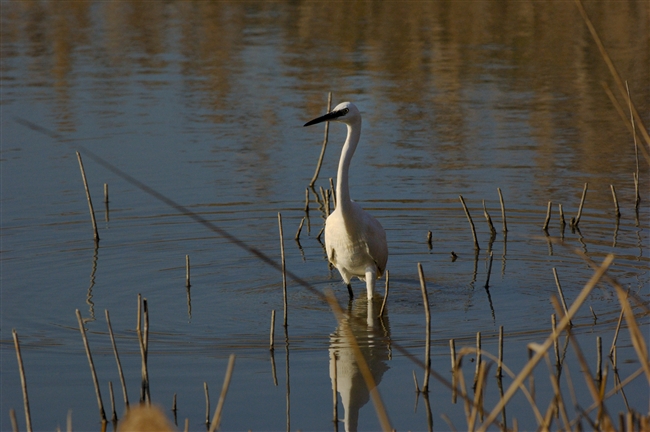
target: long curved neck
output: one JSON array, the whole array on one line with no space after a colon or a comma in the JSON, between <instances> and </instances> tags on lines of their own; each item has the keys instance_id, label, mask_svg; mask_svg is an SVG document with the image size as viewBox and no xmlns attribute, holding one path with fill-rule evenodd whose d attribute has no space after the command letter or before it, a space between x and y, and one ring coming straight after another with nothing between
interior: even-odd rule
<instances>
[{"instance_id":1,"label":"long curved neck","mask_svg":"<svg viewBox=\"0 0 650 432\"><path fill-rule=\"evenodd\" d=\"M337 207L344 213L349 209L351 200L350 198L348 176L349 178L349 166L359 141L361 129L361 120L358 121L351 124L347 124L347 137L342 150L338 168L336 192Z\"/></svg>"}]
</instances>

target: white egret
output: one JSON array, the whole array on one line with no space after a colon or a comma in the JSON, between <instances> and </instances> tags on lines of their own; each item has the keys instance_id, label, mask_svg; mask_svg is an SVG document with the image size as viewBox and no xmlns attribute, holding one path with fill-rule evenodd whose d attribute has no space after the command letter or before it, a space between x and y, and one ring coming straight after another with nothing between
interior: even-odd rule
<instances>
[{"instance_id":1,"label":"white egret","mask_svg":"<svg viewBox=\"0 0 650 432\"><path fill-rule=\"evenodd\" d=\"M385 231L379 222L350 198L348 179L350 163L359 141L362 121L360 113L356 106L349 102L343 102L335 107L331 112L308 122L303 126L307 126L326 121L337 121L347 125L347 137L343 146L339 162L336 186L336 208L325 221L325 243L328 259L338 270L347 286L350 297L354 297L350 283L353 276L366 281L368 301L372 300L376 279L382 276L388 259L388 251Z\"/></svg>"}]
</instances>

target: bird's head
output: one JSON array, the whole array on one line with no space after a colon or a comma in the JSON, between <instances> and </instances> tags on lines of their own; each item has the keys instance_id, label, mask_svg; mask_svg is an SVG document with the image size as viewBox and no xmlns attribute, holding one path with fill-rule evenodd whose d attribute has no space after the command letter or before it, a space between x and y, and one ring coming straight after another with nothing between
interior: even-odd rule
<instances>
[{"instance_id":1,"label":"bird's head","mask_svg":"<svg viewBox=\"0 0 650 432\"><path fill-rule=\"evenodd\" d=\"M336 121L348 124L351 124L360 121L361 117L360 112L354 104L350 102L343 102L338 105L330 112L322 116L308 122L303 126L308 126L326 121Z\"/></svg>"}]
</instances>

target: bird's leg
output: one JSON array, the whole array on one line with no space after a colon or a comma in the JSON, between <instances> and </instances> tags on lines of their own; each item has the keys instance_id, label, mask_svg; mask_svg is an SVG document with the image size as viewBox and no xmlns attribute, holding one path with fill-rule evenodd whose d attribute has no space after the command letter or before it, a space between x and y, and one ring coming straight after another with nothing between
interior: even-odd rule
<instances>
[{"instance_id":1,"label":"bird's leg","mask_svg":"<svg viewBox=\"0 0 650 432\"><path fill-rule=\"evenodd\" d=\"M365 278L367 290L367 296L369 303L372 299L374 294L375 286L375 282L377 278L377 272L376 268L366 268Z\"/></svg>"},{"instance_id":2,"label":"bird's leg","mask_svg":"<svg viewBox=\"0 0 650 432\"><path fill-rule=\"evenodd\" d=\"M352 300L354 297L353 291L351 285L351 283L348 283L347 286L348 291L350 300Z\"/></svg>"}]
</instances>

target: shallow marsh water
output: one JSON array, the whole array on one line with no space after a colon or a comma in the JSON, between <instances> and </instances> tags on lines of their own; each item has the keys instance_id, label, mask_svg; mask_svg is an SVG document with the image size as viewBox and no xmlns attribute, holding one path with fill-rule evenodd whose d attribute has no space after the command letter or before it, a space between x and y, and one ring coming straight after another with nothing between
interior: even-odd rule
<instances>
[{"instance_id":1,"label":"shallow marsh water","mask_svg":"<svg viewBox=\"0 0 650 432\"><path fill-rule=\"evenodd\" d=\"M347 292L336 271L330 270L316 236L324 220L312 193L308 223L298 245L292 238L303 215L305 191L320 152L323 128L301 126L326 110L327 91L333 91L333 103L351 99L363 113L362 139L352 164L351 196L383 223L389 240L390 295L382 330L355 329L367 337L366 345L393 428L427 430L427 414L422 398L416 408L412 371L420 368L390 345L395 342L420 359L424 352L424 315L416 264L424 265L432 314L432 367L449 380L449 338L469 348L480 330L484 349L496 354L498 326L505 326L505 363L517 372L527 360L526 344L543 341L550 329L551 296L557 292L551 268L556 268L569 303L594 273L572 249L579 249L598 263L609 253L617 254L610 274L648 303L648 167L640 158L642 206L634 213L635 152L630 134L600 84L613 82L573 3L500 2L370 3L281 3L2 2L2 268L1 337L2 372L0 429L10 429L8 410L15 407L22 428L22 396L10 329L20 335L35 430L63 427L70 409L75 430L95 430L99 424L93 386L74 313L78 308L85 319L106 407L109 381L113 382L120 417L124 406L103 313L109 309L132 403L139 397L140 357L135 330L137 293L148 299L151 327L149 365L152 401L168 408L177 393L179 426L188 417L193 431L205 427L204 381L209 384L214 408L230 353L238 355L221 428L226 429L332 429L330 350L346 357L330 307L289 280L288 346L283 333L281 275L250 254L83 155L87 150L276 260L280 260L277 213L283 216L287 268L320 291L332 289L347 309ZM585 4L647 125L650 104L647 3L633 1ZM579 341L594 369L597 335L608 350L620 309L611 287L599 285L574 321ZM446 429L445 413L459 430L466 427L462 403L451 404L451 391L432 380L430 400L435 429ZM317 186L327 187L334 176L345 127L332 123L328 148ZM75 150L81 150L99 224L100 246L95 249ZM626 330L618 339L620 373L623 378L639 367ZM527 402L520 396L508 405L508 417L527 430L537 426ZM579 231L560 228L557 205L562 203L567 220L576 214L585 181L590 183ZM648 412L648 387L641 376L626 389L635 410ZM371 401L360 406L358 429L375 431L379 426ZM458 195L464 196L477 228L481 250L477 255ZM544 408L552 396L546 370L540 367L536 390ZM268 346L271 309L276 309L275 385ZM549 236L563 238L566 246L550 243L542 230L548 200L554 202ZM587 396L571 349L566 358L578 393ZM503 237L497 187L504 191L509 234ZM483 216L483 199L498 231L493 244ZM617 224L609 185L615 185L623 216ZM192 258L191 292L185 288L185 254ZM364 317L365 303L361 298L348 307ZM110 205L102 203L103 183L109 184ZM624 411L622 399L614 397L610 410ZM641 315L638 322L647 336L649 317ZM489 289L485 289L491 249L493 258ZM488 405L495 402L496 387L492 380ZM354 283L356 293L363 298L363 283Z\"/></svg>"}]
</instances>

